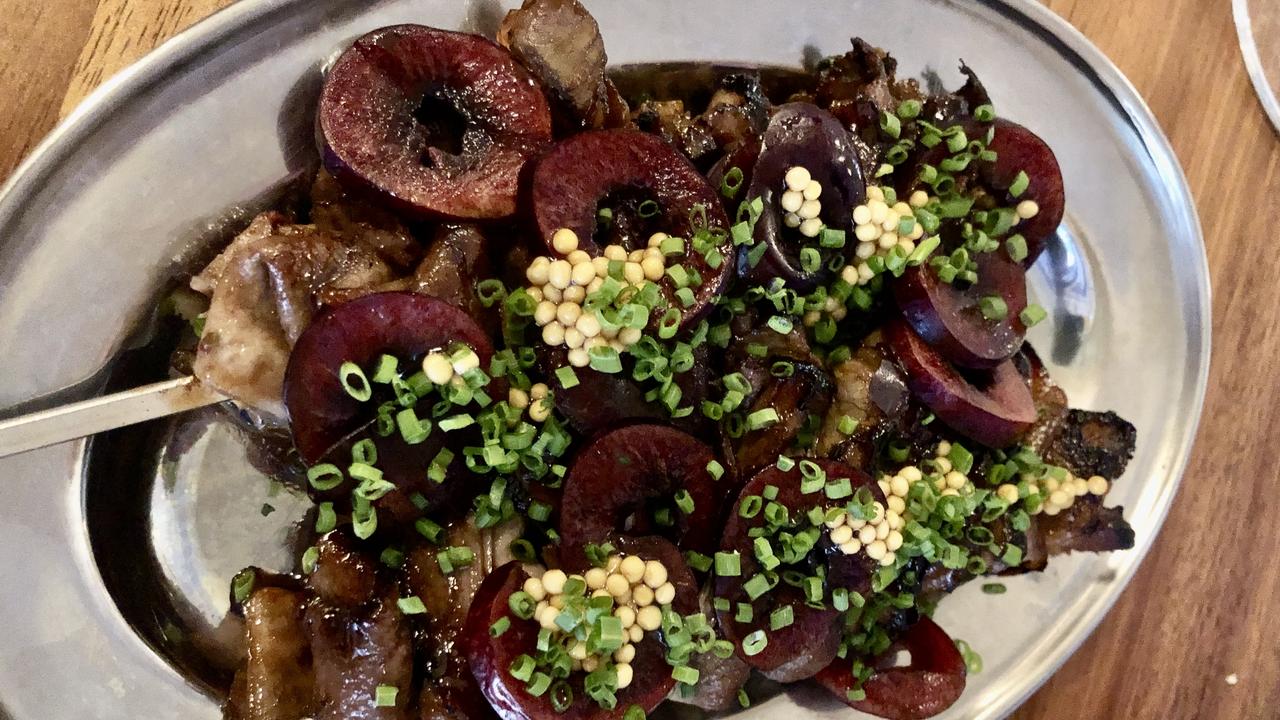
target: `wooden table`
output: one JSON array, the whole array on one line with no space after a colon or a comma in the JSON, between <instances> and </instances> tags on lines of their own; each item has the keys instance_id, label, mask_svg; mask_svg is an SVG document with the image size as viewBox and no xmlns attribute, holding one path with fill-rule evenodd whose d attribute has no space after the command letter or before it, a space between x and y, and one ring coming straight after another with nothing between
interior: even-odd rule
<instances>
[{"instance_id":1,"label":"wooden table","mask_svg":"<svg viewBox=\"0 0 1280 720\"><path fill-rule=\"evenodd\" d=\"M1206 237L1214 291L1214 360L1204 417L1190 468L1155 548L1110 615L1076 655L1015 717L1022 718L1280 718L1280 620L1267 611L1280 611L1280 536L1270 525L1279 512L1277 472L1268 459L1280 449L1272 423L1280 423L1280 384L1269 373L1280 369L1280 326L1270 316L1280 305L1280 254L1273 248L1280 219L1277 176L1280 146L1246 78L1227 0L1050 0L1048 4L1082 31L1118 64L1148 101L1174 144L1196 197ZM0 0L0 93L6 108L0 115L0 178L6 177L26 153L97 84L168 37L231 0Z\"/></svg>"}]
</instances>

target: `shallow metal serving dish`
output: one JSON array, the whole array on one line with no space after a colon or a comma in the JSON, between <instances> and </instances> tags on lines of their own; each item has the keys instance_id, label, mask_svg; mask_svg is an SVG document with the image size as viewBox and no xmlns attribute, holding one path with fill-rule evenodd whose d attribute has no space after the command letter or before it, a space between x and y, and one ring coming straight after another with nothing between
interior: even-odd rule
<instances>
[{"instance_id":1,"label":"shallow metal serving dish","mask_svg":"<svg viewBox=\"0 0 1280 720\"><path fill-rule=\"evenodd\" d=\"M831 0L798 4L756 0L717 3L662 0L642 3L592 2L614 64L689 61L795 66L805 57L842 52L855 33L894 52L904 76L934 71L954 87L961 57L980 73L1001 113L1031 126L1057 150L1066 179L1068 220L1059 241L1033 271L1032 292L1052 317L1031 336L1077 407L1116 410L1139 427L1138 454L1111 497L1124 505L1139 540L1131 552L1057 559L1046 574L1014 578L1005 596L984 595L974 583L941 604L939 623L983 654L986 666L944 718L995 718L1015 709L1075 649L1113 603L1154 540L1179 481L1199 416L1209 360L1209 287L1201 236L1191 198L1176 160L1149 111L1117 70L1076 31L1031 0ZM381 25L408 21L491 33L505 8L498 2L447 0L245 0L180 36L97 92L26 162L0 196L0 360L0 416L96 394L108 385L162 376L165 359L125 351L140 344L163 288L210 245L314 165L312 115L322 66L353 37ZM255 470L228 414L207 413L0 460L0 620L0 708L16 720L125 717L217 719L220 654L237 628L220 624L229 576L248 562L283 569L289 563L290 528L307 511L307 502ZM855 713L802 688L755 705L744 717L814 718Z\"/></svg>"}]
</instances>

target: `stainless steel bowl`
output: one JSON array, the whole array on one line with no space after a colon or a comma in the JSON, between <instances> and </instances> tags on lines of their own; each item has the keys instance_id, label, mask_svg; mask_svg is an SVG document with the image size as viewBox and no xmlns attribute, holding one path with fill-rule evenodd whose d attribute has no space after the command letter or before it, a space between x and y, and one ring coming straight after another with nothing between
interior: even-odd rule
<instances>
[{"instance_id":1,"label":"stainless steel bowl","mask_svg":"<svg viewBox=\"0 0 1280 720\"><path fill-rule=\"evenodd\" d=\"M1115 600L1153 541L1179 482L1200 413L1209 359L1209 278L1194 206L1173 153L1144 103L1116 69L1076 31L1031 0L954 1L662 2L593 3L614 64L685 60L796 66L804 54L841 52L853 33L892 50L908 75L932 70L954 85L960 57L979 71L1001 112L1034 128L1057 150L1066 177L1069 219L1057 243L1033 273L1033 292L1053 318L1031 335L1077 406L1118 411L1139 426L1138 455L1114 491L1138 534L1132 552L1059 559L1046 574L1013 579L1005 596L987 596L970 586L943 603L938 621L984 654L987 663L946 718L994 718L1014 709L1075 649ZM93 94L23 165L0 195L0 345L6 381L0 388L6 414L94 394L107 385L161 372L153 357L125 350L142 345L161 289L239 220L268 203L315 163L311 115L322 65L356 35L383 24L413 22L491 32L505 8L495 2L444 0L244 0L176 38ZM220 626L228 576L243 563L287 564L291 525L307 505L257 472L227 416L206 415L0 460L0 567L6 580L0 591L0 705L11 718L217 718L215 683L231 626ZM759 704L743 715L815 718L849 710L802 688Z\"/></svg>"}]
</instances>

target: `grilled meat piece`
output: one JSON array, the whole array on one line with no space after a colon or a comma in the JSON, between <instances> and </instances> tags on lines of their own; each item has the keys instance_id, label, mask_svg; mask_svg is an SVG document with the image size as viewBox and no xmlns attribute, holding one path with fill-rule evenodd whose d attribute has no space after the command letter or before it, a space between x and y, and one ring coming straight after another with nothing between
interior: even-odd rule
<instances>
[{"instance_id":1,"label":"grilled meat piece","mask_svg":"<svg viewBox=\"0 0 1280 720\"><path fill-rule=\"evenodd\" d=\"M1111 411L1099 412L1072 409L1068 413L1055 437L1044 452L1047 462L1069 468L1079 477L1090 477L1096 475L1111 479L1120 477L1135 451L1136 431L1135 427Z\"/></svg>"},{"instance_id":2,"label":"grilled meat piece","mask_svg":"<svg viewBox=\"0 0 1280 720\"><path fill-rule=\"evenodd\" d=\"M322 168L318 173L312 185L310 219L317 229L330 234L347 238L368 248L399 271L411 269L422 253L422 247L410 232L396 216L377 205L362 201L345 190L328 171Z\"/></svg>"},{"instance_id":3,"label":"grilled meat piece","mask_svg":"<svg viewBox=\"0 0 1280 720\"><path fill-rule=\"evenodd\" d=\"M438 230L425 255L408 284L408 290L442 299L464 310L492 334L499 330L499 306L485 308L476 291L476 283L492 277L492 267L489 259L492 252L492 245L480 229L472 225L443 225Z\"/></svg>"},{"instance_id":4,"label":"grilled meat piece","mask_svg":"<svg viewBox=\"0 0 1280 720\"><path fill-rule=\"evenodd\" d=\"M314 707L310 649L304 614L306 600L303 593L279 587L268 586L257 589L242 603L245 619L247 654L244 666L237 673L233 688L224 710L224 716L230 720L299 720L312 714Z\"/></svg>"},{"instance_id":5,"label":"grilled meat piece","mask_svg":"<svg viewBox=\"0 0 1280 720\"><path fill-rule=\"evenodd\" d=\"M627 117L626 104L606 76L607 55L597 22L577 0L525 0L521 7L508 13L501 24L497 36L498 42L509 50L515 58L537 77L552 102L558 134L580 130L619 127L625 124Z\"/></svg>"},{"instance_id":6,"label":"grilled meat piece","mask_svg":"<svg viewBox=\"0 0 1280 720\"><path fill-rule=\"evenodd\" d=\"M802 327L784 335L767 327L738 333L727 351L728 372L741 372L751 387L739 410L745 415L765 408L777 411L778 421L760 429L746 431L738 439L726 437L727 455L738 478L747 478L760 468L775 462L778 454L787 454L805 429L817 430L817 424L827 413L833 394L833 383L830 375L811 351ZM776 362L790 362L793 369L788 377L773 376L772 369ZM765 347L764 357L754 357L749 350L752 345Z\"/></svg>"},{"instance_id":7,"label":"grilled meat piece","mask_svg":"<svg viewBox=\"0 0 1280 720\"><path fill-rule=\"evenodd\" d=\"M751 73L740 73L726 76L713 94L698 122L706 127L719 148L726 150L737 145L759 140L767 126L772 105L764 93L759 75Z\"/></svg>"},{"instance_id":8,"label":"grilled meat piece","mask_svg":"<svg viewBox=\"0 0 1280 720\"><path fill-rule=\"evenodd\" d=\"M340 609L353 610L371 601L377 592L378 574L377 564L364 554L354 549L354 540L343 531L335 531L328 534L317 544L318 552L314 570L306 578L307 584L323 602Z\"/></svg>"},{"instance_id":9,"label":"grilled meat piece","mask_svg":"<svg viewBox=\"0 0 1280 720\"><path fill-rule=\"evenodd\" d=\"M191 282L191 288L212 298L193 368L198 379L244 404L282 421L285 416L282 398L283 376L291 347L332 292L340 295L352 289L383 284L394 277L391 268L370 249L310 226L290 224L280 213L263 213Z\"/></svg>"},{"instance_id":10,"label":"grilled meat piece","mask_svg":"<svg viewBox=\"0 0 1280 720\"><path fill-rule=\"evenodd\" d=\"M310 635L317 707L314 716L316 720L407 720L413 681L413 654L411 632L404 615L397 606L395 593L389 593L374 602L372 610L349 612L335 608L317 600L307 606L306 621ZM395 706L378 707L375 702L377 686L392 686L399 690Z\"/></svg>"},{"instance_id":11,"label":"grilled meat piece","mask_svg":"<svg viewBox=\"0 0 1280 720\"><path fill-rule=\"evenodd\" d=\"M712 132L687 110L682 100L647 100L639 105L632 113L632 121L642 130L659 135L678 150L697 166L704 168L715 159L718 147Z\"/></svg>"},{"instance_id":12,"label":"grilled meat piece","mask_svg":"<svg viewBox=\"0 0 1280 720\"><path fill-rule=\"evenodd\" d=\"M422 600L427 611L428 631L419 637L427 656L426 667L428 676L418 696L418 717L422 720L476 720L493 717L493 711L480 693L465 656L460 637L474 594L485 577L494 569L512 560L509 545L520 533L519 523L506 523L494 529L478 529L470 519L450 527L443 541L446 545L470 548L476 557L472 565L449 575L442 574L436 558L437 546L418 546L408 552L405 565L405 584L409 592Z\"/></svg>"}]
</instances>

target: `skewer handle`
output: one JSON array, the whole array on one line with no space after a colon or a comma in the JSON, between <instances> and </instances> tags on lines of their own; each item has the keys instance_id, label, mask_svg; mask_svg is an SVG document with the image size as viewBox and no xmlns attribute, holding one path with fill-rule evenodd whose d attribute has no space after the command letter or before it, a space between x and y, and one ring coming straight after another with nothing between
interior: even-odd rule
<instances>
[{"instance_id":1,"label":"skewer handle","mask_svg":"<svg viewBox=\"0 0 1280 720\"><path fill-rule=\"evenodd\" d=\"M129 390L0 421L0 458L209 405L225 400L224 396L203 386L191 376L152 384Z\"/></svg>"}]
</instances>

